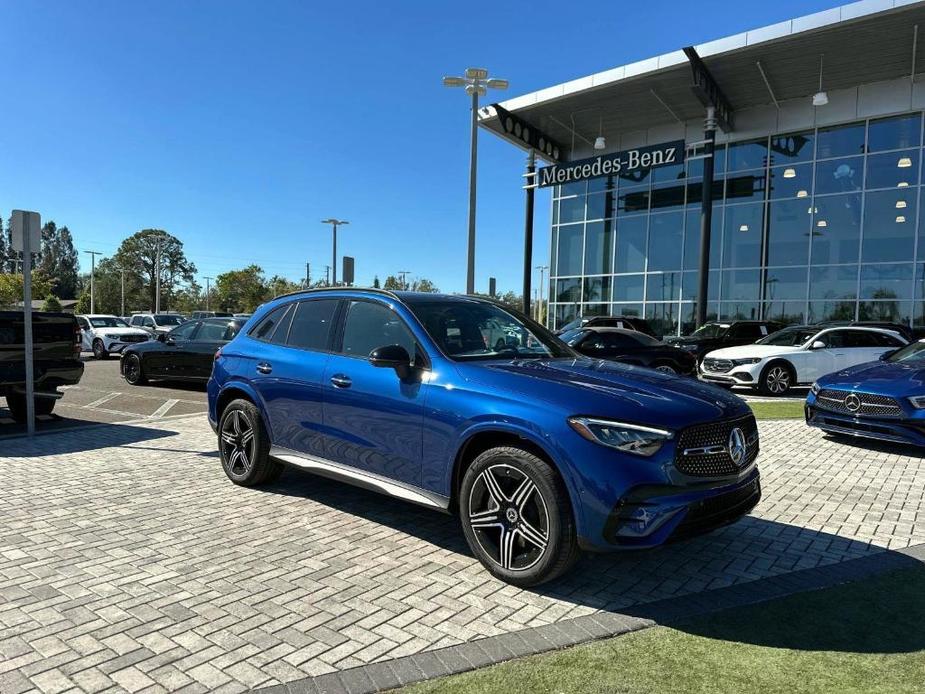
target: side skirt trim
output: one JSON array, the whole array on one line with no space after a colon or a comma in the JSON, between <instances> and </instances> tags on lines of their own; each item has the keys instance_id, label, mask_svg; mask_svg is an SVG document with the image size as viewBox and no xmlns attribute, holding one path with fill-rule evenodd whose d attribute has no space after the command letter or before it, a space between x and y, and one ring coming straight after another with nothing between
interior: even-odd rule
<instances>
[{"instance_id":1,"label":"side skirt trim","mask_svg":"<svg viewBox=\"0 0 925 694\"><path fill-rule=\"evenodd\" d=\"M270 451L270 456L293 466L402 499L424 506L448 511L450 501L447 497L373 473L357 469L340 463L279 447L273 446Z\"/></svg>"}]
</instances>

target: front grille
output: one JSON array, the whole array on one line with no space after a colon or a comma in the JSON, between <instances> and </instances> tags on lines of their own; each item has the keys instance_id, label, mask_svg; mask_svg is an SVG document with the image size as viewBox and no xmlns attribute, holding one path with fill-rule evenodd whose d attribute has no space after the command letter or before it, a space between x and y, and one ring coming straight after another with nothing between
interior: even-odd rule
<instances>
[{"instance_id":1,"label":"front grille","mask_svg":"<svg viewBox=\"0 0 925 694\"><path fill-rule=\"evenodd\" d=\"M739 418L690 427L682 431L678 438L675 461L676 468L684 474L701 477L710 477L736 474L755 460L759 450L759 440L757 426L754 416L750 414ZM729 441L732 430L737 427L743 430L746 441L746 456L739 466L735 464L729 451Z\"/></svg>"},{"instance_id":2,"label":"front grille","mask_svg":"<svg viewBox=\"0 0 925 694\"><path fill-rule=\"evenodd\" d=\"M148 340L148 335L124 335L118 337L118 340L125 343L135 343L144 342Z\"/></svg>"},{"instance_id":3,"label":"front grille","mask_svg":"<svg viewBox=\"0 0 925 694\"><path fill-rule=\"evenodd\" d=\"M716 373L727 373L733 368L733 364L731 360L714 358L705 358L703 361L703 367L705 371Z\"/></svg>"},{"instance_id":4,"label":"front grille","mask_svg":"<svg viewBox=\"0 0 925 694\"><path fill-rule=\"evenodd\" d=\"M851 391L842 391L831 389L823 389L816 395L816 404L819 409L855 416L894 417L901 417L903 413L900 404L892 397L874 394ZM845 400L851 395L856 395L859 405L855 410L849 407Z\"/></svg>"},{"instance_id":5,"label":"front grille","mask_svg":"<svg viewBox=\"0 0 925 694\"><path fill-rule=\"evenodd\" d=\"M697 502L689 506L685 517L672 534L670 540L676 540L708 532L738 519L756 506L761 497L760 481L756 479L743 487Z\"/></svg>"}]
</instances>

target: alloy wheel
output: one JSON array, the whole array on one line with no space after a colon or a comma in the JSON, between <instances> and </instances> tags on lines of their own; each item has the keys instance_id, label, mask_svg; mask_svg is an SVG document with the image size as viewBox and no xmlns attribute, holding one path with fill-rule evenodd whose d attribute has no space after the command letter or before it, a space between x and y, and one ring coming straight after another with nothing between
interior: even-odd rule
<instances>
[{"instance_id":1,"label":"alloy wheel","mask_svg":"<svg viewBox=\"0 0 925 694\"><path fill-rule=\"evenodd\" d=\"M488 467L478 476L469 494L467 520L480 546L494 563L507 571L524 571L535 565L543 556L549 544L549 534L550 522L546 503L533 480L522 471L504 463Z\"/></svg>"},{"instance_id":2,"label":"alloy wheel","mask_svg":"<svg viewBox=\"0 0 925 694\"><path fill-rule=\"evenodd\" d=\"M137 356L133 355L126 360L124 371L124 375L127 382L134 384L140 380L141 374L141 367L140 360Z\"/></svg>"},{"instance_id":3,"label":"alloy wheel","mask_svg":"<svg viewBox=\"0 0 925 694\"><path fill-rule=\"evenodd\" d=\"M663 365L655 366L655 370L664 373L672 375L676 375L677 373L675 369L669 365Z\"/></svg>"},{"instance_id":4,"label":"alloy wheel","mask_svg":"<svg viewBox=\"0 0 925 694\"><path fill-rule=\"evenodd\" d=\"M102 359L104 354L104 350L103 345L101 341L98 340L93 343L93 351L95 359Z\"/></svg>"},{"instance_id":5,"label":"alloy wheel","mask_svg":"<svg viewBox=\"0 0 925 694\"><path fill-rule=\"evenodd\" d=\"M247 417L240 410L234 409L223 421L221 431L221 442L222 454L229 471L236 476L245 475L250 471L255 457L254 444L254 431Z\"/></svg>"},{"instance_id":6,"label":"alloy wheel","mask_svg":"<svg viewBox=\"0 0 925 694\"><path fill-rule=\"evenodd\" d=\"M767 387L770 392L778 395L787 391L790 386L790 374L786 369L780 366L775 366L770 369L766 377L766 383Z\"/></svg>"}]
</instances>

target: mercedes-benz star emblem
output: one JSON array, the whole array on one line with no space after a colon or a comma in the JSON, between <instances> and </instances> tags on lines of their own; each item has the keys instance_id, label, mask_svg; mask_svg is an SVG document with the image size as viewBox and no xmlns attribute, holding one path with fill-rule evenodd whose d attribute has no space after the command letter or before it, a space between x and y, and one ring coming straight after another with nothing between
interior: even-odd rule
<instances>
[{"instance_id":1,"label":"mercedes-benz star emblem","mask_svg":"<svg viewBox=\"0 0 925 694\"><path fill-rule=\"evenodd\" d=\"M730 433L728 441L728 451L733 463L737 466L741 466L746 458L746 438L742 429L738 427L734 427Z\"/></svg>"},{"instance_id":2,"label":"mercedes-benz star emblem","mask_svg":"<svg viewBox=\"0 0 925 694\"><path fill-rule=\"evenodd\" d=\"M852 412L856 412L860 409L861 405L861 401L859 397L853 393L849 393L844 400L844 404L847 409Z\"/></svg>"}]
</instances>

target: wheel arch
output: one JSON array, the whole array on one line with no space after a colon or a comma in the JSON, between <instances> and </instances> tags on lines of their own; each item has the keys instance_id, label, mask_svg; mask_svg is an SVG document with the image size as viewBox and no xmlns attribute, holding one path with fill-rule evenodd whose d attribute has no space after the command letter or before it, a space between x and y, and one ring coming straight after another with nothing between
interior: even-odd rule
<instances>
[{"instance_id":1,"label":"wheel arch","mask_svg":"<svg viewBox=\"0 0 925 694\"><path fill-rule=\"evenodd\" d=\"M788 371L791 377L790 389L798 384L798 375L797 370L794 364L782 356L777 356L770 359L762 368L759 377L759 385L763 387L764 379L769 371L776 366L782 366Z\"/></svg>"},{"instance_id":2,"label":"wheel arch","mask_svg":"<svg viewBox=\"0 0 925 694\"><path fill-rule=\"evenodd\" d=\"M220 422L222 414L229 403L237 399L243 399L248 401L255 405L263 421L264 426L272 442L272 433L269 422L266 416L263 402L255 390L246 383L238 381L232 381L223 387L216 398L215 413L215 421L217 425Z\"/></svg>"}]
</instances>

